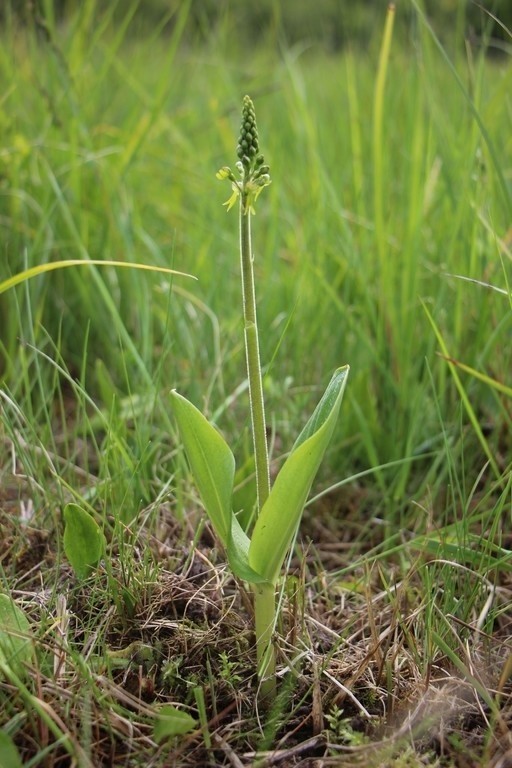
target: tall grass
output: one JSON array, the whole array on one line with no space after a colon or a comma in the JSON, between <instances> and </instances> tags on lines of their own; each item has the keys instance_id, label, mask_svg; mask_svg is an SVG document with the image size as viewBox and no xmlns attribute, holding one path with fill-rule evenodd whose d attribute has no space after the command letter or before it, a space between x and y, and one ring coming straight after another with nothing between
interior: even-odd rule
<instances>
[{"instance_id":1,"label":"tall grass","mask_svg":"<svg viewBox=\"0 0 512 768\"><path fill-rule=\"evenodd\" d=\"M12 84L3 97L2 198L3 276L48 260L109 258L172 266L201 276L194 289L128 270L68 270L40 277L2 296L2 371L12 395L28 406L36 423L58 388L55 354L106 411L128 395L147 416L162 393L176 384L194 399L207 395L211 412L222 413L223 425L240 428L235 390L243 367L238 320L235 242L219 205L223 197L212 172L231 150L232 125L241 90L252 91L266 125L276 126L269 136L269 153L276 180L260 216L255 269L264 294L259 311L266 332L262 356L277 434L286 441L290 424L314 398L310 391L293 387L296 380L317 384L322 373L346 359L354 371L343 435L333 460L333 480L372 467L380 496L380 513L397 522L411 491L434 493L448 480L441 460L444 429L456 445L461 393L439 353L439 337L449 355L506 383L510 364L510 313L500 296L458 278L465 277L508 288L510 265L507 235L512 207L507 157L510 144L509 98L511 74L507 59L487 60L483 50L456 51L451 61L422 16L412 39L391 35L378 63L379 39L372 40L368 55L349 50L334 58L313 50L256 51L249 61L233 42L227 16L212 35L211 47L179 47L187 19L187 5L175 17L171 38L161 38L158 29L136 42L128 15L114 27L110 11L90 4L59 27L49 15L21 28L13 20L1 52L4 81ZM499 443L506 406L483 382L463 376L468 402L474 402L473 431L478 423L487 435L487 451L477 433L468 443L464 471L475 477ZM378 467L403 459L403 463L385 471Z\"/></svg>"}]
</instances>

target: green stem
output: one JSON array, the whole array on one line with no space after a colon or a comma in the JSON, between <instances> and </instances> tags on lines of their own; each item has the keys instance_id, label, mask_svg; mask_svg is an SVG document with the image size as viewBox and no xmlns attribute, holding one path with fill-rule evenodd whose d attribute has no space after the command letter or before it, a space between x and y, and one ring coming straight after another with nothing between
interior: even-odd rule
<instances>
[{"instance_id":1,"label":"green stem","mask_svg":"<svg viewBox=\"0 0 512 768\"><path fill-rule=\"evenodd\" d=\"M261 371L254 280L253 259L251 242L250 211L246 209L246 194L244 190L240 199L240 246L244 325L245 345L254 451L257 493L257 513L259 514L270 492L269 464L265 420L262 375Z\"/></svg>"},{"instance_id":2,"label":"green stem","mask_svg":"<svg viewBox=\"0 0 512 768\"><path fill-rule=\"evenodd\" d=\"M240 248L245 345L255 463L257 494L257 514L259 514L270 492L270 480L263 391L259 347L252 248L251 239L250 210L247 206L247 193L243 190L240 200ZM269 705L274 699L276 694L276 682L275 675L276 663L275 650L272 639L276 619L275 588L271 583L254 584L254 610L258 676L260 680L260 701Z\"/></svg>"},{"instance_id":3,"label":"green stem","mask_svg":"<svg viewBox=\"0 0 512 768\"><path fill-rule=\"evenodd\" d=\"M275 615L276 611L275 600L275 588L273 584L266 582L254 585L254 600L257 665L258 676L260 680L260 701L269 704L275 699L276 691L276 665L275 648L273 642L273 635L275 624Z\"/></svg>"}]
</instances>

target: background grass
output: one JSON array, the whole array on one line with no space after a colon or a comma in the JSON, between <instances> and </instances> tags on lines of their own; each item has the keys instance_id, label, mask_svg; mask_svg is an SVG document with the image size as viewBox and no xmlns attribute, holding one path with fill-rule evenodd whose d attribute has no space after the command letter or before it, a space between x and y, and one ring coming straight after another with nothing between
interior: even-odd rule
<instances>
[{"instance_id":1,"label":"background grass","mask_svg":"<svg viewBox=\"0 0 512 768\"><path fill-rule=\"evenodd\" d=\"M83 368L92 395L98 395L103 360L115 390L151 390L155 381L179 386L197 399L217 389L213 410L238 384L242 375L235 223L218 207L225 193L211 172L232 158L240 91L249 90L255 98L275 184L255 226L264 360L273 362L267 381L276 398L300 410L307 398L294 390L322 383L337 364L349 360L353 371L342 446L336 459L340 474L408 456L440 437L438 402L444 424L452 424L459 399L445 363L435 358L438 345L421 303L425 301L452 355L504 382L511 363L503 342L509 331L506 299L448 275L460 275L506 287L498 239L506 239L511 208L508 158L510 120L506 107L511 75L504 61L488 62L480 51L457 52L455 65L442 55L422 21L412 41L399 39L392 50L379 123L373 119L377 44L371 57L351 52L332 58L313 50L254 51L249 58L235 48L227 21L206 46L178 50L188 12L185 5L169 39L150 34L136 42L126 16L123 29L110 26L109 11L83 10L55 33L48 27L14 28L3 54L7 81L13 84L4 97L3 212L6 275L49 259L104 257L174 266L199 276L199 286L180 283L172 295L161 281L123 270L72 270L42 278L3 298L5 380L21 382L19 363L26 367L34 351L19 353L18 339L44 350L52 338L73 374ZM491 423L502 409L476 381L467 383L480 404L479 420ZM397 497L402 495L410 469L400 469ZM293 393L278 392L285 380Z\"/></svg>"},{"instance_id":2,"label":"background grass","mask_svg":"<svg viewBox=\"0 0 512 768\"><path fill-rule=\"evenodd\" d=\"M497 59L486 56L486 23L479 41L464 45L465 13L455 8L457 38L441 44L416 2L399 9L385 77L379 57L385 14L374 10L364 49L353 45L335 51L305 36L290 43L278 12L263 41L244 44L228 5L206 32L188 3L178 4L151 26L140 21L141 5L85 3L61 20L49 1L22 21L12 11L5 14L0 51L0 211L2 280L27 267L58 259L111 259L173 267L198 276L198 283L134 271L92 266L46 274L0 295L1 465L4 504L24 502L31 527L52 541L60 563L60 510L70 498L89 505L109 529L112 551L120 554L114 598L120 612L144 601L155 577L151 551L133 560L141 536L170 544L176 562L180 547L199 540L197 506L169 410L168 393L174 386L194 400L232 437L239 463L248 459L248 427L240 312L236 216L221 208L229 190L215 180L215 170L234 161L241 98L247 91L256 103L261 144L274 181L259 206L254 228L262 354L275 461L289 448L335 366L349 362L352 374L339 426L319 488L340 487L309 507L305 536L319 536L319 524L341 542L348 530L353 561L330 569L329 585L346 584L359 567L378 568L384 589L391 596L394 573L414 582L425 607L418 663L425 675L437 653L457 655L460 643L446 617L490 631L508 610L505 597L490 601L509 567L511 410L510 388L512 155L512 72L509 52ZM10 543L1 568L4 589L11 591L23 583L24 523L3 522ZM456 367L457 360L489 377L485 382ZM58 568L48 580L57 596ZM99 590L97 605L110 598ZM95 616L85 626L94 635Z\"/></svg>"}]
</instances>

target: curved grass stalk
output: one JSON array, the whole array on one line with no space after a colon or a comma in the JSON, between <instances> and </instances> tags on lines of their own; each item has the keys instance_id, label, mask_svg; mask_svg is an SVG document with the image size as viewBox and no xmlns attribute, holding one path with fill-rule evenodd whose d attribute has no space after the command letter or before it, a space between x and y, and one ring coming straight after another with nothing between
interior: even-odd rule
<instances>
[{"instance_id":1,"label":"curved grass stalk","mask_svg":"<svg viewBox=\"0 0 512 768\"><path fill-rule=\"evenodd\" d=\"M5 280L0 283L0 294L28 280L47 272L65 268L86 266L88 267L93 266L135 269L168 274L196 279L193 275L177 271L173 269L154 265L148 265L140 263L131 263L112 260L82 259L70 259L44 263L26 269Z\"/></svg>"}]
</instances>

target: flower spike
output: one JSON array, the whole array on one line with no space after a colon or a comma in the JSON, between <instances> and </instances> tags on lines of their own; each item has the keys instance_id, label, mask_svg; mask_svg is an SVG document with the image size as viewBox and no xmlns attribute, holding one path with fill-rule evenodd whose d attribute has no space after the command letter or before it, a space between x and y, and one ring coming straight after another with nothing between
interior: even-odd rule
<instances>
[{"instance_id":1,"label":"flower spike","mask_svg":"<svg viewBox=\"0 0 512 768\"><path fill-rule=\"evenodd\" d=\"M265 163L264 157L259 151L259 140L254 105L250 97L246 95L243 100L240 133L236 151L238 159L236 167L240 175L239 182L230 168L225 166L218 171L216 175L220 180L227 179L231 181L232 195L225 204L229 211L240 195L242 204L243 214L254 213L254 204L263 188L271 183L269 168Z\"/></svg>"}]
</instances>

